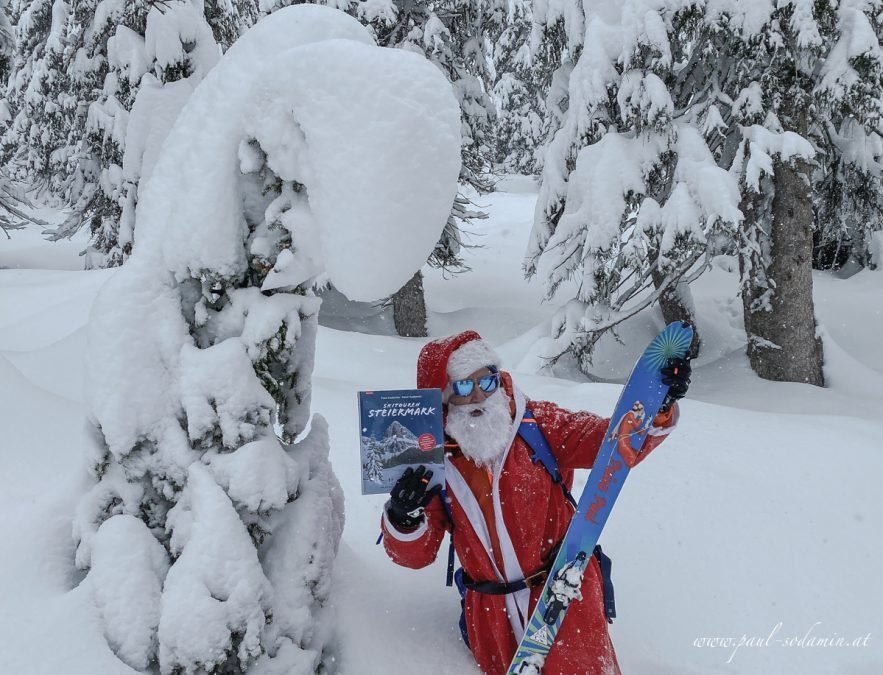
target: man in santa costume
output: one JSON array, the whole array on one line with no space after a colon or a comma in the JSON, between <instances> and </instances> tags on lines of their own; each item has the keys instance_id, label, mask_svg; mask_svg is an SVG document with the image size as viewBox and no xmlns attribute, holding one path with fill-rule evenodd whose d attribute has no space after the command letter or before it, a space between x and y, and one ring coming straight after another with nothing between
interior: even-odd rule
<instances>
[{"instance_id":1,"label":"man in santa costume","mask_svg":"<svg viewBox=\"0 0 883 675\"><path fill-rule=\"evenodd\" d=\"M545 577L575 511L545 467L531 461L531 449L517 432L527 408L548 442L568 490L572 484L574 468L591 468L610 421L588 412L571 412L550 402L527 400L500 366L500 358L474 330L429 343L421 351L417 366L417 388L437 388L443 391L446 436L445 485L448 504L444 504L439 489L429 489L431 472L408 470L393 488L382 519L385 549L393 561L408 568L421 568L434 561L446 532L453 532L453 546L463 567L466 590L464 612L469 646L481 670L488 675L505 674L545 582ZM576 600L571 605L543 668L544 675L606 675L620 672L608 632L600 568L596 556L591 556ZM675 400L686 394L690 374L689 361L680 360L663 369L663 380L670 385L669 396L650 428L641 459L662 441L678 419Z\"/></svg>"}]
</instances>

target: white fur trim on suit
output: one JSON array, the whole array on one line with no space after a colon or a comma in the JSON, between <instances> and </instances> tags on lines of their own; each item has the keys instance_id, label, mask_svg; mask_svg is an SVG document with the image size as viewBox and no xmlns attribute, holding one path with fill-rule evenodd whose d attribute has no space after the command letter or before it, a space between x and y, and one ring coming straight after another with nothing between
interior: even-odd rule
<instances>
[{"instance_id":1,"label":"white fur trim on suit","mask_svg":"<svg viewBox=\"0 0 883 675\"><path fill-rule=\"evenodd\" d=\"M495 526L503 558L504 570L499 570L494 561L490 536L483 513L465 479L447 457L445 463L446 479L449 489L453 492L477 536L482 544L499 581L513 581L524 578L524 573L519 564L512 540L504 520L499 492L499 482L503 466L517 434L526 405L526 399L522 393L516 389L513 397L516 404L516 414L510 429L509 444L503 455L494 466L492 486ZM515 593L506 595L505 600L509 622L516 639L520 639L524 632L527 619L530 593L529 588Z\"/></svg>"},{"instance_id":2,"label":"white fur trim on suit","mask_svg":"<svg viewBox=\"0 0 883 675\"><path fill-rule=\"evenodd\" d=\"M509 443L502 457L495 467L493 474L492 493L497 532L501 548L507 581L513 581L525 578L525 573L521 568L508 530L504 521L499 486L502 470L517 435L526 406L526 397L516 388L513 393L516 409L510 434ZM517 640L521 639L527 625L530 589L526 588L506 596L506 603L511 627Z\"/></svg>"},{"instance_id":3,"label":"white fur trim on suit","mask_svg":"<svg viewBox=\"0 0 883 675\"><path fill-rule=\"evenodd\" d=\"M447 373L449 378L453 380L466 378L474 372L488 366L495 366L499 368L501 364L500 358L486 341L481 339L469 341L453 351L447 362Z\"/></svg>"},{"instance_id":4,"label":"white fur trim on suit","mask_svg":"<svg viewBox=\"0 0 883 675\"><path fill-rule=\"evenodd\" d=\"M428 526L425 516L415 530L407 532L401 532L389 518L387 513L388 501L383 510L383 521L387 531L391 536L397 540L404 542L414 541L420 539L428 530Z\"/></svg>"},{"instance_id":5,"label":"white fur trim on suit","mask_svg":"<svg viewBox=\"0 0 883 675\"><path fill-rule=\"evenodd\" d=\"M504 581L503 576L498 569L491 553L492 549L490 534L480 507L467 482L447 456L445 462L446 481L449 489L453 492L483 547L494 570L498 581Z\"/></svg>"}]
</instances>

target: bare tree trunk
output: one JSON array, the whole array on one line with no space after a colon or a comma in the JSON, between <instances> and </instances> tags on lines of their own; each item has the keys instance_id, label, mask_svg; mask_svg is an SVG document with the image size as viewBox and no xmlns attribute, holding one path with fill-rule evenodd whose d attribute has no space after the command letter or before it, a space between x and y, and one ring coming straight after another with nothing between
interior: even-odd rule
<instances>
[{"instance_id":1,"label":"bare tree trunk","mask_svg":"<svg viewBox=\"0 0 883 675\"><path fill-rule=\"evenodd\" d=\"M392 296L393 316L394 324L398 335L406 337L427 337L427 317L425 303L422 272L418 270L410 280Z\"/></svg>"},{"instance_id":2,"label":"bare tree trunk","mask_svg":"<svg viewBox=\"0 0 883 675\"><path fill-rule=\"evenodd\" d=\"M694 305L691 291L688 284L682 280L671 285L661 293L658 301L666 324L678 321L685 321L694 326L694 333L689 352L691 358L698 356L701 346L700 334L696 323ZM654 269L652 276L654 286L657 290L665 279L665 275Z\"/></svg>"},{"instance_id":3,"label":"bare tree trunk","mask_svg":"<svg viewBox=\"0 0 883 675\"><path fill-rule=\"evenodd\" d=\"M756 218L767 219L758 199L749 200L752 204L745 203L746 227L755 227L758 234L756 241L763 253L752 261L742 292L748 346L747 351L752 369L762 378L777 381L803 382L819 386L824 386L822 367L823 359L822 344L816 333L812 292L812 238L813 206L808 180L809 166L805 160L794 160L791 164L776 160L774 164L774 194L771 210L771 223L757 222Z\"/></svg>"}]
</instances>

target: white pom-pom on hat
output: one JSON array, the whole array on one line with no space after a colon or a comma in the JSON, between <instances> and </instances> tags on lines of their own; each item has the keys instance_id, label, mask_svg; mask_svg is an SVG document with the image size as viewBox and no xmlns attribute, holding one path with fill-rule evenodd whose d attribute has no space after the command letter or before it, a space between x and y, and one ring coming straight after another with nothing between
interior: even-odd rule
<instances>
[{"instance_id":1,"label":"white pom-pom on hat","mask_svg":"<svg viewBox=\"0 0 883 675\"><path fill-rule=\"evenodd\" d=\"M452 352L448 360L446 369L450 380L456 380L465 378L480 369L490 366L500 367L501 361L499 357L487 342L482 339L478 339L467 342Z\"/></svg>"}]
</instances>

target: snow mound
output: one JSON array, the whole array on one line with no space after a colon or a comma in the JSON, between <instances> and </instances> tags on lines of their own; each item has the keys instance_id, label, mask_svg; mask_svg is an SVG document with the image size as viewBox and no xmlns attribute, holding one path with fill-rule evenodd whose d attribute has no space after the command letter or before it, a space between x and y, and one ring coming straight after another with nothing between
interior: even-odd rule
<instances>
[{"instance_id":1,"label":"snow mound","mask_svg":"<svg viewBox=\"0 0 883 675\"><path fill-rule=\"evenodd\" d=\"M166 576L161 603L161 615L158 632L160 640L160 665L163 673L169 673L182 664L202 663L208 671L225 660L227 650L239 639L237 654L243 664L260 653L260 632L270 616L271 587L263 572L252 542L230 499L214 481L205 467L197 462L190 467L185 497L169 512L168 525L172 532L172 550L181 554Z\"/></svg>"},{"instance_id":2,"label":"snow mound","mask_svg":"<svg viewBox=\"0 0 883 675\"><path fill-rule=\"evenodd\" d=\"M219 454L210 458L209 463L216 481L227 493L234 502L253 512L267 511L271 509L280 509L293 499L298 490L299 480L298 466L282 449L278 442L274 439L263 438L244 445L234 452Z\"/></svg>"},{"instance_id":3,"label":"snow mound","mask_svg":"<svg viewBox=\"0 0 883 675\"><path fill-rule=\"evenodd\" d=\"M253 377L253 365L246 353L246 346L239 339L229 339L201 350L185 343L181 351L181 401L187 420L189 438L194 442L205 441L206 447L211 447L213 439L204 437L212 431L216 425L220 427L223 445L229 449L254 440L255 431L259 424L265 427L270 424L269 412L275 408L274 401L258 380Z\"/></svg>"},{"instance_id":4,"label":"snow mound","mask_svg":"<svg viewBox=\"0 0 883 675\"><path fill-rule=\"evenodd\" d=\"M156 632L159 621L163 580L169 568L168 554L140 519L121 513L104 522L95 536L92 554L92 571L89 578L94 603L101 617L108 643L120 659L132 667L143 671L156 654Z\"/></svg>"}]
</instances>

